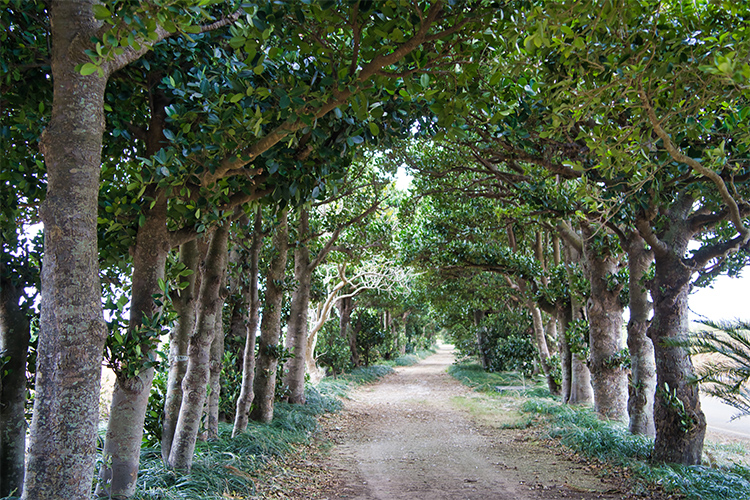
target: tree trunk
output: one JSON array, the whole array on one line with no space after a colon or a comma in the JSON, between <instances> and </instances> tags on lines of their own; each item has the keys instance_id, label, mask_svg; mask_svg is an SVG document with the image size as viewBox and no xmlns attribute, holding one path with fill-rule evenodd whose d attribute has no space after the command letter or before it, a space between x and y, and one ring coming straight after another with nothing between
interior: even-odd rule
<instances>
[{"instance_id":1,"label":"tree trunk","mask_svg":"<svg viewBox=\"0 0 750 500\"><path fill-rule=\"evenodd\" d=\"M197 316L198 296L201 280L201 263L208 247L204 241L192 240L180 246L180 261L188 269L194 273L186 278L187 286L177 292L172 300L173 306L177 315L177 320L170 333L169 370L165 398L161 444L162 460L167 463L172 444L182 402L182 382L187 368L189 340L195 329Z\"/></svg>"},{"instance_id":2,"label":"tree trunk","mask_svg":"<svg viewBox=\"0 0 750 500\"><path fill-rule=\"evenodd\" d=\"M104 98L106 79L95 74L84 77L74 67L87 58L78 43L94 37L101 24L94 19L92 2L53 2L49 5L52 47L51 68L54 91L51 120L40 141L47 169L47 194L39 212L44 225L44 254L41 278L41 311L36 373L35 396L23 497L36 500L54 499L81 500L90 498L95 465L102 353L107 332L102 312L97 245L97 218L102 139L104 128Z\"/></svg>"},{"instance_id":3,"label":"tree trunk","mask_svg":"<svg viewBox=\"0 0 750 500\"><path fill-rule=\"evenodd\" d=\"M183 398L170 452L168 466L178 469L190 470L206 397L206 392L209 375L210 350L215 334L218 316L222 314L223 297L222 290L227 269L229 227L226 223L216 229L211 239L206 257L206 268L201 281L200 294L200 308L196 330L189 343L187 368L182 384Z\"/></svg>"},{"instance_id":4,"label":"tree trunk","mask_svg":"<svg viewBox=\"0 0 750 500\"><path fill-rule=\"evenodd\" d=\"M278 216L278 225L273 236L274 255L270 264L266 281L265 304L262 317L258 356L256 362L256 368L254 384L254 404L250 414L250 419L268 424L273 420L276 374L279 357L279 342L281 330L281 313L284 293L283 286L287 256L288 238L287 211L283 210Z\"/></svg>"},{"instance_id":5,"label":"tree trunk","mask_svg":"<svg viewBox=\"0 0 750 500\"><path fill-rule=\"evenodd\" d=\"M262 213L259 207L256 212L250 250L248 258L250 266L249 275L243 280L239 303L233 312L231 330L236 335L244 335L246 340L244 349L243 362L242 384L237 403L232 437L235 437L247 428L249 411L254 398L253 387L256 360L255 356L256 334L259 321L259 298L258 287L259 261L263 235L262 230Z\"/></svg>"},{"instance_id":6,"label":"tree trunk","mask_svg":"<svg viewBox=\"0 0 750 500\"><path fill-rule=\"evenodd\" d=\"M354 367L358 367L362 365L361 357L357 343L357 333L354 329L350 327L350 323L351 315L354 309L354 303L351 297L345 297L339 300L340 318L340 333L342 337L347 339L349 345L352 363Z\"/></svg>"},{"instance_id":7,"label":"tree trunk","mask_svg":"<svg viewBox=\"0 0 750 500\"><path fill-rule=\"evenodd\" d=\"M286 348L291 352L292 356L285 364L286 372L283 378L283 385L289 402L295 404L305 404L304 388L305 364L307 346L308 316L313 269L311 265L309 249L305 243L301 242L294 248L294 275L296 287L291 296L290 313L287 326L286 341ZM306 210L301 210L298 231L301 240L309 234L309 227L308 214Z\"/></svg>"},{"instance_id":8,"label":"tree trunk","mask_svg":"<svg viewBox=\"0 0 750 500\"><path fill-rule=\"evenodd\" d=\"M111 406L103 455L104 459L100 471L96 495L115 498L129 498L135 492L146 411L155 368L140 366L147 358L155 356L148 345L143 350L145 359L119 360L120 366L114 368L117 374ZM166 260L170 247L166 222L167 196L161 190L156 196L156 205L146 212L145 223L138 230L133 258L133 270L130 318L128 330L129 341L140 342L139 337L152 338L158 332L142 332L142 318L152 318L158 314L159 309L153 299L154 294L162 293L158 284L164 277ZM128 367L128 363L137 363L139 366Z\"/></svg>"},{"instance_id":9,"label":"tree trunk","mask_svg":"<svg viewBox=\"0 0 750 500\"><path fill-rule=\"evenodd\" d=\"M622 340L623 307L619 299L621 285L612 286L610 282L618 271L619 259L603 246L594 233L596 229L587 223L582 224L584 259L584 264L590 283L591 289L587 305L591 359L589 365L594 393L595 408L600 418L627 422L627 405L628 393L627 374L621 358L623 344Z\"/></svg>"},{"instance_id":10,"label":"tree trunk","mask_svg":"<svg viewBox=\"0 0 750 500\"><path fill-rule=\"evenodd\" d=\"M572 321L572 314L570 305L561 301L556 304L555 312L561 329L558 333L558 348L561 366L561 399L563 403L570 403L572 381L572 355L567 337L567 332L568 326Z\"/></svg>"},{"instance_id":11,"label":"tree trunk","mask_svg":"<svg viewBox=\"0 0 750 500\"><path fill-rule=\"evenodd\" d=\"M487 342L487 328L481 325L481 323L485 317L485 312L481 310L473 310L473 322L476 330L476 334L478 350L478 357L484 370L490 370L490 361Z\"/></svg>"},{"instance_id":12,"label":"tree trunk","mask_svg":"<svg viewBox=\"0 0 750 500\"><path fill-rule=\"evenodd\" d=\"M626 243L629 269L629 302L630 318L628 324L628 345L631 362L631 380L629 386L630 392L628 401L629 429L631 433L655 437L654 410L654 394L656 386L656 370L653 344L647 335L651 306L648 295L647 286L644 280L653 259L653 253L647 249L645 243L638 233L631 232Z\"/></svg>"},{"instance_id":13,"label":"tree trunk","mask_svg":"<svg viewBox=\"0 0 750 500\"><path fill-rule=\"evenodd\" d=\"M532 315L533 329L535 337L535 341L542 368L546 378L549 390L553 394L559 394L560 390L560 386L554 378L554 374L550 362L550 354L545 335L545 331L541 311L533 301L528 301L527 306Z\"/></svg>"},{"instance_id":14,"label":"tree trunk","mask_svg":"<svg viewBox=\"0 0 750 500\"><path fill-rule=\"evenodd\" d=\"M19 303L23 293L22 288L17 286L1 261L0 264L0 362L2 366L0 370L0 497L12 496L20 496L23 487L25 458L26 426L25 413L26 391L26 367L30 333L30 323L27 315ZM2 358L7 360L2 364Z\"/></svg>"},{"instance_id":15,"label":"tree trunk","mask_svg":"<svg viewBox=\"0 0 750 500\"><path fill-rule=\"evenodd\" d=\"M685 348L671 345L667 342L688 334L688 293L693 270L682 263L682 258L686 253L692 233L686 220L693 201L688 195L674 204L667 211L667 230L662 237L666 249L655 249L655 276L651 289L651 295L654 302L654 316L648 330L648 334L654 344L657 376L657 388L655 393L654 416L656 434L653 457L654 461L692 465L700 465L706 426L705 417L701 409L698 386L690 380L694 374L691 358Z\"/></svg>"},{"instance_id":16,"label":"tree trunk","mask_svg":"<svg viewBox=\"0 0 750 500\"><path fill-rule=\"evenodd\" d=\"M217 440L218 438L220 396L221 388L220 379L223 361L225 336L221 309L223 309L223 300L219 312L216 318L215 335L211 345L210 354L209 371L210 375L209 382L209 389L207 409L206 430L208 440Z\"/></svg>"}]
</instances>

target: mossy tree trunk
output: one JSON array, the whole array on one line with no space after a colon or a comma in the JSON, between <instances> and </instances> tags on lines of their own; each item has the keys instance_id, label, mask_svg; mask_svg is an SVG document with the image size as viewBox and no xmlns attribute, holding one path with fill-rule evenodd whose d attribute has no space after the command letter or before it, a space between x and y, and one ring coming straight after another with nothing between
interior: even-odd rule
<instances>
[{"instance_id":1,"label":"mossy tree trunk","mask_svg":"<svg viewBox=\"0 0 750 500\"><path fill-rule=\"evenodd\" d=\"M583 241L584 265L591 289L587 304L589 324L590 361L589 365L594 393L595 409L601 418L627 422L628 380L622 357L623 340L622 336L623 306L618 296L624 285L616 282L616 275L619 269L619 257L607 240L607 230L583 222L582 227Z\"/></svg>"}]
</instances>

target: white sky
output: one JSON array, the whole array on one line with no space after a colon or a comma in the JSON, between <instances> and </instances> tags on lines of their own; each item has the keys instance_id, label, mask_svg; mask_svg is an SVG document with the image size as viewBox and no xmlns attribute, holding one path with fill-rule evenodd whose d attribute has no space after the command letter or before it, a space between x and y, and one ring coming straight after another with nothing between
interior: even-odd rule
<instances>
[{"instance_id":1,"label":"white sky","mask_svg":"<svg viewBox=\"0 0 750 500\"><path fill-rule=\"evenodd\" d=\"M704 316L714 320L728 320L737 319L750 320L750 303L748 297L750 290L750 275L746 272L738 278L729 278L725 276L721 276L716 279L712 288L696 289L689 297L690 317L692 321L700 319Z\"/></svg>"}]
</instances>

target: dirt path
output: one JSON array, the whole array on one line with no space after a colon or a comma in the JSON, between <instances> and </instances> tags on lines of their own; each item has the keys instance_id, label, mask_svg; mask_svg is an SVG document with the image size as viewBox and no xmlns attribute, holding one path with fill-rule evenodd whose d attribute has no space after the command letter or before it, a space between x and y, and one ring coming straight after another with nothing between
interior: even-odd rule
<instances>
[{"instance_id":1,"label":"dirt path","mask_svg":"<svg viewBox=\"0 0 750 500\"><path fill-rule=\"evenodd\" d=\"M354 499L359 500L384 499L559 499L622 498L626 496L611 484L604 482L589 465L572 460L561 450L539 441L532 431L499 429L487 423L479 423L463 407L476 395L444 372L454 359L450 350L444 346L437 354L412 367L399 368L381 381L355 391L340 415L324 421L324 432L335 444L326 457L316 459L305 458L303 466L294 475L307 478L300 486L300 498Z\"/></svg>"}]
</instances>

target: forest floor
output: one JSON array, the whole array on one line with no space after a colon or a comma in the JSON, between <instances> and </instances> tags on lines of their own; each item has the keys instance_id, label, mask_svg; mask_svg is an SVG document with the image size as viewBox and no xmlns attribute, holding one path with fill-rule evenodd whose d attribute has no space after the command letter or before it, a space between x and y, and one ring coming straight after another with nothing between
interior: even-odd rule
<instances>
[{"instance_id":1,"label":"forest floor","mask_svg":"<svg viewBox=\"0 0 750 500\"><path fill-rule=\"evenodd\" d=\"M257 478L258 498L327 499L331 500L410 499L509 499L614 499L631 498L628 472L578 457L544 435L539 429L510 429L521 417L513 398L499 398L488 404L486 397L462 385L445 372L454 359L449 348L444 346L434 355L413 366L396 368L396 372L376 383L361 387L353 392L340 413L324 415L313 445L302 447L295 456L275 461ZM649 498L662 498L658 492L645 492Z\"/></svg>"}]
</instances>

